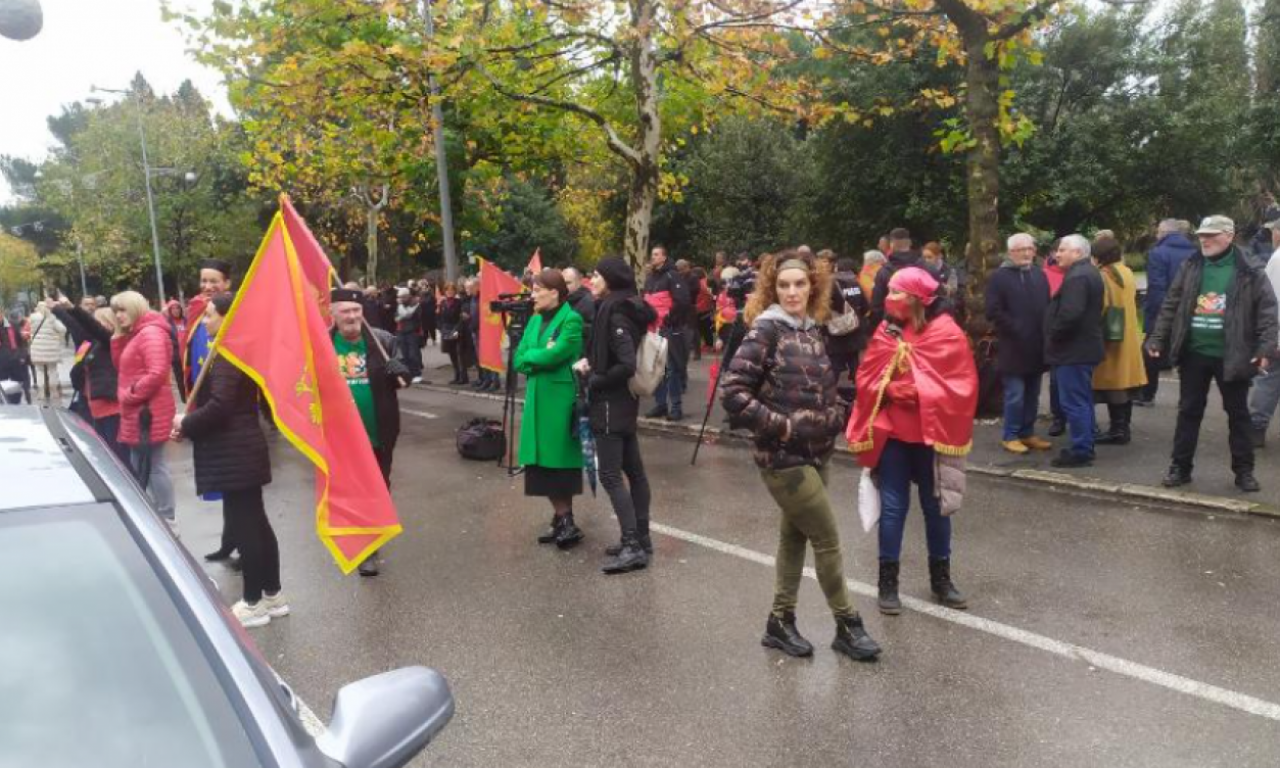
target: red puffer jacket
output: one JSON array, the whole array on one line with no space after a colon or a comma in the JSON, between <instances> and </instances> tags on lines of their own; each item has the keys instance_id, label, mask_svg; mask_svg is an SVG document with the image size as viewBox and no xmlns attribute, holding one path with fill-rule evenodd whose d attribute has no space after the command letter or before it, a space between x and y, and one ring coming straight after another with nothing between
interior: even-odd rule
<instances>
[{"instance_id":1,"label":"red puffer jacket","mask_svg":"<svg viewBox=\"0 0 1280 768\"><path fill-rule=\"evenodd\" d=\"M111 347L112 357L118 372L118 400L121 406L121 420L118 439L123 444L133 446L141 444L139 421L144 406L151 412L150 443L155 444L167 441L172 430L176 409L170 378L172 355L172 341L167 321L159 312L149 311L138 320L129 335L113 337Z\"/></svg>"}]
</instances>

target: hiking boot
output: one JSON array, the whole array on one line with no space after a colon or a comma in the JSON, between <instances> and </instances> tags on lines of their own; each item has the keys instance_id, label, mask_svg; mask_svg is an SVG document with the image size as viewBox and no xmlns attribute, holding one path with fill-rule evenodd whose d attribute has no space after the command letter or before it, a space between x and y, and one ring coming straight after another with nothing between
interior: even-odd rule
<instances>
[{"instance_id":1,"label":"hiking boot","mask_svg":"<svg viewBox=\"0 0 1280 768\"><path fill-rule=\"evenodd\" d=\"M569 512L559 518L561 522L559 531L554 540L557 547L563 550L572 548L582 541L584 537L584 533L575 525L572 512Z\"/></svg>"},{"instance_id":2,"label":"hiking boot","mask_svg":"<svg viewBox=\"0 0 1280 768\"><path fill-rule=\"evenodd\" d=\"M878 605L881 613L887 615L898 615L901 611L901 604L899 594L899 576L900 562L881 560L879 564L878 599Z\"/></svg>"},{"instance_id":3,"label":"hiking boot","mask_svg":"<svg viewBox=\"0 0 1280 768\"><path fill-rule=\"evenodd\" d=\"M1235 484L1240 491L1249 493L1261 491L1260 484L1252 472L1245 471L1236 475Z\"/></svg>"},{"instance_id":4,"label":"hiking boot","mask_svg":"<svg viewBox=\"0 0 1280 768\"><path fill-rule=\"evenodd\" d=\"M1037 436L1030 436L1025 438L1021 438L1019 442L1024 446L1029 449L1037 451L1047 451L1053 449L1053 443Z\"/></svg>"},{"instance_id":5,"label":"hiking boot","mask_svg":"<svg viewBox=\"0 0 1280 768\"><path fill-rule=\"evenodd\" d=\"M645 413L645 418L656 419L666 417L668 413L667 407L659 404Z\"/></svg>"},{"instance_id":6,"label":"hiking boot","mask_svg":"<svg viewBox=\"0 0 1280 768\"><path fill-rule=\"evenodd\" d=\"M1170 467L1166 475L1161 482L1164 487L1171 488L1187 485L1192 482L1191 470L1185 470L1175 465Z\"/></svg>"},{"instance_id":7,"label":"hiking boot","mask_svg":"<svg viewBox=\"0 0 1280 768\"><path fill-rule=\"evenodd\" d=\"M811 656L814 650L812 644L801 635L796 627L794 613L786 613L781 618L771 613L766 624L766 631L761 641L762 646L779 650L793 657L806 657Z\"/></svg>"},{"instance_id":8,"label":"hiking boot","mask_svg":"<svg viewBox=\"0 0 1280 768\"><path fill-rule=\"evenodd\" d=\"M837 631L832 644L832 649L857 661L874 661L881 652L881 648L869 635L866 631L861 616L836 617Z\"/></svg>"},{"instance_id":9,"label":"hiking boot","mask_svg":"<svg viewBox=\"0 0 1280 768\"><path fill-rule=\"evenodd\" d=\"M653 555L653 546L651 537L647 534L637 534L636 538L640 547L647 555ZM616 556L622 551L623 545L621 541L618 543L610 545L605 548L604 553L608 556Z\"/></svg>"},{"instance_id":10,"label":"hiking boot","mask_svg":"<svg viewBox=\"0 0 1280 768\"><path fill-rule=\"evenodd\" d=\"M967 602L951 580L949 559L940 559L930 558L929 563L931 590L936 600L944 606L956 609L967 609Z\"/></svg>"},{"instance_id":11,"label":"hiking boot","mask_svg":"<svg viewBox=\"0 0 1280 768\"><path fill-rule=\"evenodd\" d=\"M1028 453L1030 448L1021 441L1015 440L1001 441L1001 446L1006 451L1018 455L1024 455Z\"/></svg>"},{"instance_id":12,"label":"hiking boot","mask_svg":"<svg viewBox=\"0 0 1280 768\"><path fill-rule=\"evenodd\" d=\"M620 551L605 562L601 570L606 574L617 574L646 568L649 562L648 556L641 547L636 535L628 535L623 537Z\"/></svg>"}]
</instances>

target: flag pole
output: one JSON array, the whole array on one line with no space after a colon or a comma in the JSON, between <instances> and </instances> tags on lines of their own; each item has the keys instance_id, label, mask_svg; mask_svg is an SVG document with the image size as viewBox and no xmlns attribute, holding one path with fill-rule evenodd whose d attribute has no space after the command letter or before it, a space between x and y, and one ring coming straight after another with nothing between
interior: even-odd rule
<instances>
[{"instance_id":1,"label":"flag pole","mask_svg":"<svg viewBox=\"0 0 1280 768\"><path fill-rule=\"evenodd\" d=\"M197 394L206 378L210 369L217 356L217 348L216 344L211 344L208 350L208 357L205 363L201 366L201 370L189 393L184 405L185 409L189 410L194 402Z\"/></svg>"}]
</instances>

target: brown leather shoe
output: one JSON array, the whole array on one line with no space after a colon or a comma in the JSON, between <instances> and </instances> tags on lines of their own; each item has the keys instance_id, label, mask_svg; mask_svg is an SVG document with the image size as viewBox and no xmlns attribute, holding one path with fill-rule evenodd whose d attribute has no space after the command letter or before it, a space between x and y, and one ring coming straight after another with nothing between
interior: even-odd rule
<instances>
[{"instance_id":1,"label":"brown leather shoe","mask_svg":"<svg viewBox=\"0 0 1280 768\"><path fill-rule=\"evenodd\" d=\"M1034 436L1020 439L1021 444L1032 450L1043 451L1051 450L1054 444L1042 438Z\"/></svg>"},{"instance_id":2,"label":"brown leather shoe","mask_svg":"<svg viewBox=\"0 0 1280 768\"><path fill-rule=\"evenodd\" d=\"M1007 451L1014 454L1021 455L1025 454L1029 452L1029 448L1025 445L1023 441L1012 440L1010 441L1002 441L1001 446Z\"/></svg>"}]
</instances>

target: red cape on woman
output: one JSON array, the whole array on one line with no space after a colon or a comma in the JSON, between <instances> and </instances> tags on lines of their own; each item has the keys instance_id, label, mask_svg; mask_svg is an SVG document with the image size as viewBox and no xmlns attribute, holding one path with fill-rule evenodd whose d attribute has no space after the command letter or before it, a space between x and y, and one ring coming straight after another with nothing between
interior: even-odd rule
<instances>
[{"instance_id":1,"label":"red cape on woman","mask_svg":"<svg viewBox=\"0 0 1280 768\"><path fill-rule=\"evenodd\" d=\"M978 375L967 337L951 317L944 314L934 318L919 334L910 328L903 329L901 338L887 330L889 323L882 323L875 332L858 369L856 404L845 435L861 466L875 467L893 430L886 409L885 390L896 374L911 370L919 398L919 410L925 442L944 455L965 456L971 448L978 394Z\"/></svg>"}]
</instances>

